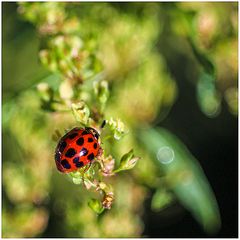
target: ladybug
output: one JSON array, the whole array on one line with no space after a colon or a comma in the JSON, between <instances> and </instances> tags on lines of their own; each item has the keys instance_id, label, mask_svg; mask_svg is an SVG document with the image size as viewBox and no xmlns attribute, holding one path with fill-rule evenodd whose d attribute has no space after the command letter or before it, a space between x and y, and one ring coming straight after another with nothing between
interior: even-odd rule
<instances>
[{"instance_id":1,"label":"ladybug","mask_svg":"<svg viewBox=\"0 0 240 240\"><path fill-rule=\"evenodd\" d=\"M83 128L78 128L76 127L71 130L62 137L59 142L56 148L55 153L55 161L57 168L60 172L67 173L78 170L80 168L92 163L95 157L101 154L101 149L99 141L99 133L94 129L89 127Z\"/></svg>"}]
</instances>

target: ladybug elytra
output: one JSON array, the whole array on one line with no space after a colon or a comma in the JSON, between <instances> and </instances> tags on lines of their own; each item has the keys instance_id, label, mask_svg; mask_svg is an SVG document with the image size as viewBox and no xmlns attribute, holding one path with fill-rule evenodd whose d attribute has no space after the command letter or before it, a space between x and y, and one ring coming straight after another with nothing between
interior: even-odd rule
<instances>
[{"instance_id":1,"label":"ladybug elytra","mask_svg":"<svg viewBox=\"0 0 240 240\"><path fill-rule=\"evenodd\" d=\"M56 148L55 153L55 159L56 165L58 170L64 173L67 173L78 170L78 169L83 167L92 162L93 162L94 158L100 154L101 148L99 142L99 133L95 129L88 127L84 128L74 128L64 135L60 140Z\"/></svg>"}]
</instances>

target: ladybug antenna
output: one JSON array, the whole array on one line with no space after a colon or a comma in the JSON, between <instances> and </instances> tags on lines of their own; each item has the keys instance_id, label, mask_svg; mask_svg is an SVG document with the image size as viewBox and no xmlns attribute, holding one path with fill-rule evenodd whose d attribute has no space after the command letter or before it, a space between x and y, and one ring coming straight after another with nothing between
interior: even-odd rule
<instances>
[{"instance_id":1,"label":"ladybug antenna","mask_svg":"<svg viewBox=\"0 0 240 240\"><path fill-rule=\"evenodd\" d=\"M103 120L103 121L100 127L101 129L105 127L104 126L106 125L106 120Z\"/></svg>"}]
</instances>

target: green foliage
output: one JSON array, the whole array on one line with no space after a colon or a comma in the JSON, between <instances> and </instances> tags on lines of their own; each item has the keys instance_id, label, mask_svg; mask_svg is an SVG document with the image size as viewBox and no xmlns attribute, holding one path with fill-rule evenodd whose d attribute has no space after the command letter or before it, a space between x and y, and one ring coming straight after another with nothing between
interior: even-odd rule
<instances>
[{"instance_id":1,"label":"green foliage","mask_svg":"<svg viewBox=\"0 0 240 240\"><path fill-rule=\"evenodd\" d=\"M109 95L108 82L103 80L104 81L95 81L94 84L94 92L100 104L100 110L102 113L105 108L106 104L106 103L109 97Z\"/></svg>"},{"instance_id":2,"label":"green foliage","mask_svg":"<svg viewBox=\"0 0 240 240\"><path fill-rule=\"evenodd\" d=\"M156 129L149 129L140 132L140 138L145 146L150 150L159 168L163 170L166 177L166 181L168 185L175 193L184 206L192 212L194 216L202 225L205 230L209 232L214 232L218 230L220 226L220 216L217 204L214 195L202 170L197 161L180 141L172 134L166 130L161 128Z\"/></svg>"},{"instance_id":3,"label":"green foliage","mask_svg":"<svg viewBox=\"0 0 240 240\"><path fill-rule=\"evenodd\" d=\"M112 132L113 135L116 140L120 140L126 133L125 126L121 120L119 119L114 120L113 118L110 118L110 120L106 120L106 127L109 127L111 132Z\"/></svg>"},{"instance_id":4,"label":"green foliage","mask_svg":"<svg viewBox=\"0 0 240 240\"><path fill-rule=\"evenodd\" d=\"M119 167L115 170L114 169L114 173L121 172L119 171L129 170L133 168L139 159L139 157L134 157L133 150L130 150L129 152L123 155L120 161L120 163Z\"/></svg>"},{"instance_id":5,"label":"green foliage","mask_svg":"<svg viewBox=\"0 0 240 240\"><path fill-rule=\"evenodd\" d=\"M153 128L169 115L173 106L185 92L178 93L180 84L173 70L179 66L186 77L196 89L196 98L202 112L208 117L217 117L221 112L222 104L225 100L230 111L236 117L238 113L238 98L237 81L238 75L237 52L237 3L106 3L20 2L17 9L19 14L2 11L8 15L3 18L3 140L3 237L10 237L131 237L141 237L145 229L142 214L146 211L144 201L154 192L151 202L152 210L161 213L162 209L169 207L178 199L184 207L188 209L207 232L218 231L221 222L216 201L206 178L196 159L173 134L162 128ZM82 127L91 126L101 133L102 156L97 158L92 166L69 174L65 177L57 172L54 162L53 153L56 146L51 137L55 133L55 140L59 139L65 131L77 125ZM192 64L185 64L182 58L188 58ZM5 3L4 10L12 4ZM100 128L105 119L105 128ZM9 39L12 33L13 39Z\"/></svg>"},{"instance_id":6,"label":"green foliage","mask_svg":"<svg viewBox=\"0 0 240 240\"><path fill-rule=\"evenodd\" d=\"M90 79L95 79L101 69L101 65L93 49L84 48L83 46L89 46L88 40L83 40L77 35L66 33L63 35L61 29L58 29L58 25L62 24L64 29L64 20L68 18L63 4L59 3L53 5L57 8L55 10L50 3L42 4L49 9L49 15L41 16L42 12L35 12L35 6L38 10L43 5L34 4L30 5L22 2L20 10L25 18L36 25L40 33L52 35L45 40L47 48L40 51L40 59L42 63L46 67L52 72L59 75L63 81L59 84L58 88L54 91L45 83L41 83L37 86L42 102L45 103L45 110L51 110L57 112L71 108L75 120L83 127L94 127L101 130L99 125L105 114L104 111L109 94L108 85L107 81L100 79L94 81L92 86L84 89L84 83ZM92 165L86 166L73 173L68 174L72 177L72 182L77 185L82 184L88 191L92 188L104 195L102 202L95 200L89 201L89 207L99 214L105 209L110 209L114 199L114 192L111 186L107 187L102 178L107 175L109 177L120 171L128 170L134 167L138 159L132 157L133 153L128 153L129 156L127 160L122 159L118 170L109 169L108 164L108 157L105 161L105 155L100 153L95 160L96 162ZM124 124L119 119L115 121L111 118L110 120L104 120L109 127L115 139L119 140L124 135ZM99 104L95 104L94 108L89 106L94 104L89 99L93 91ZM43 32L44 28L48 28L48 32ZM62 20L58 19L61 14ZM107 174L104 169L108 168ZM106 144L102 138L101 142ZM84 98L85 94L89 98ZM35 18L33 13L37 14ZM113 163L116 160L112 159ZM105 150L101 149L102 152Z\"/></svg>"},{"instance_id":7,"label":"green foliage","mask_svg":"<svg viewBox=\"0 0 240 240\"><path fill-rule=\"evenodd\" d=\"M215 80L212 75L203 72L200 76L199 79L197 87L198 101L202 111L209 117L213 117L217 116L220 112L221 108L221 99L219 91L216 89Z\"/></svg>"},{"instance_id":8,"label":"green foliage","mask_svg":"<svg viewBox=\"0 0 240 240\"><path fill-rule=\"evenodd\" d=\"M184 4L178 5L177 8L173 8L173 12L178 12L177 16L180 16L174 23L176 28L180 27L179 24L185 27L183 32L189 43L193 54L200 67L199 72L199 76L196 83L198 101L201 109L208 117L215 117L221 112L221 101L222 97L228 90L228 88L223 89L221 86L223 83L228 81L231 86L237 87L237 65L236 67L237 57L234 53L235 51L234 41L235 42L237 33L235 23L228 19L236 15L236 7L235 3L231 6L223 3L215 6L214 8L211 3L205 4ZM227 76L221 78L222 70L219 68L224 68L226 72L228 68L232 68L233 74L234 75L230 81ZM220 53L219 49L225 45L226 41L231 42L232 44L224 54ZM228 54L232 56L230 61L230 57L224 67L223 60ZM224 8L226 8L226 12L223 14ZM226 99L228 104L229 104L229 100ZM220 33L225 28L224 32Z\"/></svg>"},{"instance_id":9,"label":"green foliage","mask_svg":"<svg viewBox=\"0 0 240 240\"><path fill-rule=\"evenodd\" d=\"M96 199L91 199L88 204L91 209L98 214L101 214L104 210L100 201Z\"/></svg>"}]
</instances>

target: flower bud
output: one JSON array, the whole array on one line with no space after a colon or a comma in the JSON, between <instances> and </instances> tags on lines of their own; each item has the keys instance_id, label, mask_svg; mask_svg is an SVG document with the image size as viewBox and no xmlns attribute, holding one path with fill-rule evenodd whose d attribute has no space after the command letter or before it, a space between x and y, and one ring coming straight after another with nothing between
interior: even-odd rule
<instances>
[{"instance_id":1,"label":"flower bud","mask_svg":"<svg viewBox=\"0 0 240 240\"><path fill-rule=\"evenodd\" d=\"M37 85L37 89L42 99L47 102L50 101L50 100L53 96L53 91L47 83L40 83Z\"/></svg>"},{"instance_id":2,"label":"flower bud","mask_svg":"<svg viewBox=\"0 0 240 240\"><path fill-rule=\"evenodd\" d=\"M110 120L106 120L106 126L107 124L110 128L110 129L114 134L114 138L117 140L121 139L121 138L126 132L124 124L120 119L114 120L111 118Z\"/></svg>"},{"instance_id":3,"label":"flower bud","mask_svg":"<svg viewBox=\"0 0 240 240\"><path fill-rule=\"evenodd\" d=\"M90 111L88 107L84 101L81 101L77 103L72 103L72 111L74 116L76 120L76 121L80 122L84 126L88 124L90 113Z\"/></svg>"},{"instance_id":4,"label":"flower bud","mask_svg":"<svg viewBox=\"0 0 240 240\"><path fill-rule=\"evenodd\" d=\"M43 65L47 66L49 64L50 60L49 55L49 51L45 49L43 50L41 50L39 54L40 61L41 61Z\"/></svg>"},{"instance_id":5,"label":"flower bud","mask_svg":"<svg viewBox=\"0 0 240 240\"><path fill-rule=\"evenodd\" d=\"M107 209L111 209L112 204L114 200L114 196L112 192L109 193L105 195L103 200L102 203L103 208Z\"/></svg>"},{"instance_id":6,"label":"flower bud","mask_svg":"<svg viewBox=\"0 0 240 240\"><path fill-rule=\"evenodd\" d=\"M63 99L68 100L66 99L71 99L73 96L73 90L71 84L70 85L69 81L65 81L63 82L62 82L59 88L60 97Z\"/></svg>"},{"instance_id":7,"label":"flower bud","mask_svg":"<svg viewBox=\"0 0 240 240\"><path fill-rule=\"evenodd\" d=\"M113 172L115 161L111 155L107 156L109 157L103 157L102 160L103 165L102 170L101 169L103 175L106 176L112 176L113 174Z\"/></svg>"}]
</instances>

